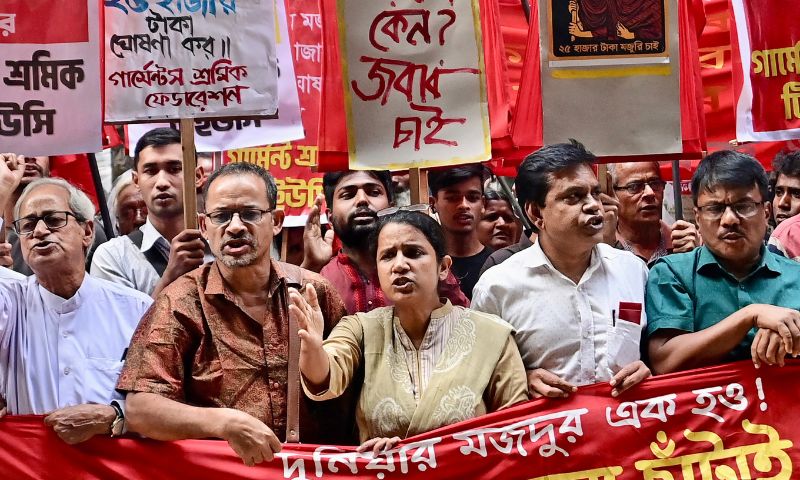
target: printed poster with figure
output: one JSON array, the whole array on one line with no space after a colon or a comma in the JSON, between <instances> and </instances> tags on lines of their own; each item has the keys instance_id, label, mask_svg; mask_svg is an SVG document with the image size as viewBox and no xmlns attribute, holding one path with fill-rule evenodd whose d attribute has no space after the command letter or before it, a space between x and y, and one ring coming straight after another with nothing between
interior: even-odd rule
<instances>
[{"instance_id":1,"label":"printed poster with figure","mask_svg":"<svg viewBox=\"0 0 800 480\"><path fill-rule=\"evenodd\" d=\"M668 6L665 0L548 0L550 4L550 22L552 26L550 40L550 60L585 59L606 59L606 64L610 64L619 59L625 59L622 63L659 63L669 59L665 20Z\"/></svg>"}]
</instances>

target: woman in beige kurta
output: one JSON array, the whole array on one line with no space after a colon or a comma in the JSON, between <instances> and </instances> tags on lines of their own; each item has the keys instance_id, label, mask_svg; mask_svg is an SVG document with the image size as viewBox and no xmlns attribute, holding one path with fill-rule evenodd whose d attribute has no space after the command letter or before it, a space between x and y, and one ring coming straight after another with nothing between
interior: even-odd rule
<instances>
[{"instance_id":1,"label":"woman in beige kurta","mask_svg":"<svg viewBox=\"0 0 800 480\"><path fill-rule=\"evenodd\" d=\"M363 368L364 378L356 411L361 441L369 441L362 446L378 450L393 445L397 440L504 408L528 399L526 374L509 325L498 317L454 306L438 297L436 285L447 276L451 260L445 254L444 238L439 225L427 215L402 210L380 221L374 242L381 288L394 305L343 318L323 344L322 337L322 316L316 307L313 289L304 291L305 298L295 291L292 295L291 314L297 318L302 342L300 363L305 393L314 400L327 400L341 395L355 377L358 370Z\"/></svg>"}]
</instances>

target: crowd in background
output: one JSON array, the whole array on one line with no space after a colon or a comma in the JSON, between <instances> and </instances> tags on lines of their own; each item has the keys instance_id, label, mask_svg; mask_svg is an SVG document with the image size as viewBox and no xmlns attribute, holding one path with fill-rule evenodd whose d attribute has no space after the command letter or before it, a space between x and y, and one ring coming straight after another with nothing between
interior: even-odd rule
<instances>
[{"instance_id":1,"label":"crowd in background","mask_svg":"<svg viewBox=\"0 0 800 480\"><path fill-rule=\"evenodd\" d=\"M213 162L198 158L199 229L185 229L181 137L174 129L155 129L136 144L132 170L116 179L108 200L117 238L105 239L88 196L65 181L48 177L48 158L0 157L0 199L6 243L0 244L0 396L8 414L40 414L64 441L75 444L97 435L137 434L158 440L224 438L247 465L271 460L283 442L358 444L361 451L381 451L410 436L539 397L568 397L581 386L604 382L616 398L651 376L746 359L763 368L783 365L786 357L800 354L800 214L800 152L776 157L771 177L753 157L734 151L716 151L701 161L691 181L694 220L664 221L665 181L656 162L611 165L609 189L598 182L596 157L577 141L547 146L528 156L519 167L512 198L480 163L429 171L429 200L411 205L407 177L384 171L328 172L304 228L283 236L287 262L274 255L283 222L274 179L261 166L233 162L213 171Z\"/></svg>"}]
</instances>

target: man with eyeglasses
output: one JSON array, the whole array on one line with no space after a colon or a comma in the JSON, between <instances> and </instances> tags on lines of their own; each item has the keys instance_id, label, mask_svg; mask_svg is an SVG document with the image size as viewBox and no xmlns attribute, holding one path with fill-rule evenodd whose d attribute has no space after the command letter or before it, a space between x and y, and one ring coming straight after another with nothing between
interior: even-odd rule
<instances>
[{"instance_id":1,"label":"man with eyeglasses","mask_svg":"<svg viewBox=\"0 0 800 480\"><path fill-rule=\"evenodd\" d=\"M647 331L650 359L655 372L660 374L750 358L757 364L783 364L785 356L800 354L800 265L765 249L764 238L770 213L768 198L768 178L762 166L751 156L736 151L718 151L702 160L692 179L692 193L698 225L705 244L691 252L663 257L652 268L647 286L646 309L649 320Z\"/></svg>"},{"instance_id":2,"label":"man with eyeglasses","mask_svg":"<svg viewBox=\"0 0 800 480\"><path fill-rule=\"evenodd\" d=\"M319 272L333 284L341 296L350 315L360 312L367 312L389 304L379 285L375 254L369 248L370 236L377 226L379 215L390 213L394 210L393 206L392 176L388 171L340 171L326 173L323 178L323 189L328 210L327 214L336 235L341 242L341 250L333 255L330 236L327 241L321 232L320 220L321 198L317 199L309 215L304 236L305 255L303 267ZM440 296L450 299L453 305L468 306L469 302L462 292L455 278L451 272L447 279L439 285ZM413 205L405 208L428 211L427 205Z\"/></svg>"},{"instance_id":3,"label":"man with eyeglasses","mask_svg":"<svg viewBox=\"0 0 800 480\"><path fill-rule=\"evenodd\" d=\"M625 163L608 165L613 185L614 193L620 204L617 228L617 239L621 247L637 255L650 265L658 259L670 253L678 253L691 251L700 243L696 227L688 222L679 219L671 226L662 220L662 209L666 182L662 179L658 162L645 162L643 163Z\"/></svg>"},{"instance_id":4,"label":"man with eyeglasses","mask_svg":"<svg viewBox=\"0 0 800 480\"><path fill-rule=\"evenodd\" d=\"M121 435L124 431L124 399L114 388L129 341L141 317L153 301L147 296L134 290L86 275L85 256L94 239L94 205L85 194L64 180L46 178L33 181L22 192L13 211L13 227L19 236L23 257L34 273L22 280L0 272L0 392L8 413L47 415L44 421L61 439L70 444L82 442L96 435ZM0 203L8 200L21 181L24 169L13 156L0 156Z\"/></svg>"},{"instance_id":5,"label":"man with eyeglasses","mask_svg":"<svg viewBox=\"0 0 800 480\"><path fill-rule=\"evenodd\" d=\"M179 131L171 128L158 128L148 132L139 139L134 150L134 162L133 181L140 190L147 208L147 218L144 225L129 234L118 237L98 247L91 264L90 274L139 290L155 298L160 291L183 274L213 260L213 256L207 248L198 229L186 229L183 212L183 156Z\"/></svg>"},{"instance_id":6,"label":"man with eyeglasses","mask_svg":"<svg viewBox=\"0 0 800 480\"><path fill-rule=\"evenodd\" d=\"M210 175L206 184L206 214L200 217L200 227L216 259L175 280L161 292L132 339L126 363L117 386L127 394L127 415L129 429L154 439L220 438L225 439L248 466L272 459L283 441L334 444L347 442L355 421L346 411L314 404L299 393L299 340L296 326L288 315L288 288L309 285L315 288L326 323L326 335L345 312L339 295L321 275L270 258L271 241L281 230L284 217L282 210L276 210L277 188L271 174L255 164L229 163Z\"/></svg>"}]
</instances>

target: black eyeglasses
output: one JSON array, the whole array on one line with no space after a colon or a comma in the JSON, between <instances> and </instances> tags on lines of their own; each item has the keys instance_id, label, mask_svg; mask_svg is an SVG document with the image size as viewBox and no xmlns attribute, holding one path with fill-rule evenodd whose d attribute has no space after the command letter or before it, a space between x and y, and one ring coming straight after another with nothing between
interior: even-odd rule
<instances>
[{"instance_id":1,"label":"black eyeglasses","mask_svg":"<svg viewBox=\"0 0 800 480\"><path fill-rule=\"evenodd\" d=\"M227 225L232 219L234 215L238 215L240 220L245 223L252 224L258 224L262 219L264 214L272 212L272 209L264 210L253 208L249 208L236 211L221 210L205 214L210 219L213 224L220 226Z\"/></svg>"},{"instance_id":2,"label":"black eyeglasses","mask_svg":"<svg viewBox=\"0 0 800 480\"><path fill-rule=\"evenodd\" d=\"M616 191L625 190L631 195L638 195L645 191L645 186L649 186L653 191L655 193L662 193L666 187L666 182L662 180L651 180L649 181L638 181L629 183L623 186L615 186L612 188Z\"/></svg>"},{"instance_id":3,"label":"black eyeglasses","mask_svg":"<svg viewBox=\"0 0 800 480\"><path fill-rule=\"evenodd\" d=\"M404 206L398 207L391 207L378 211L376 215L380 218L382 217L389 216L395 214L400 211L423 212L427 212L429 208L429 204L415 204L413 205Z\"/></svg>"},{"instance_id":4,"label":"black eyeglasses","mask_svg":"<svg viewBox=\"0 0 800 480\"><path fill-rule=\"evenodd\" d=\"M730 207L736 216L742 219L753 217L760 211L759 207L765 202L745 201L730 204L728 203L716 203L703 206L698 206L697 208L708 220L719 220L727 210Z\"/></svg>"},{"instance_id":5,"label":"black eyeglasses","mask_svg":"<svg viewBox=\"0 0 800 480\"><path fill-rule=\"evenodd\" d=\"M84 221L71 212L65 211L56 211L50 212L42 216L30 216L22 218L12 222L14 229L18 235L31 235L38 225L39 221L44 221L46 227L52 231L62 228L67 225L69 216L74 218L79 222Z\"/></svg>"}]
</instances>

